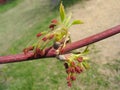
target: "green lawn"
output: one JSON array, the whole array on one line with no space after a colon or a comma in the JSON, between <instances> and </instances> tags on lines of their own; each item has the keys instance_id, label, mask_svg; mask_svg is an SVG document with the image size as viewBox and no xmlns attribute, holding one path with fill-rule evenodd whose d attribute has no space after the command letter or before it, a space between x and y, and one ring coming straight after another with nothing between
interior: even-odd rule
<instances>
[{"instance_id":1,"label":"green lawn","mask_svg":"<svg viewBox=\"0 0 120 90\"><path fill-rule=\"evenodd\" d=\"M25 62L7 64L0 68L0 90L119 90L120 80L120 71L119 73L120 67L120 60L114 60L114 62L103 65L101 65L97 63L93 63L94 59L89 62L91 66L91 68L87 71L78 76L77 80L73 83L73 87L71 88L67 87L66 81L66 77L67 75L64 68L63 63L54 58L46 58L48 59L43 59ZM0 13L0 55L5 55L18 53L22 51L22 49L33 42L34 42L35 36L38 32L45 30L47 30L51 19L52 19L58 16L57 12L52 10L48 1L49 0L30 0L23 0L23 1L16 5L15 7L5 10L4 13ZM108 74L105 74L107 70ZM92 53L93 55L96 53Z\"/></svg>"},{"instance_id":2,"label":"green lawn","mask_svg":"<svg viewBox=\"0 0 120 90\"><path fill-rule=\"evenodd\" d=\"M2 13L10 9L11 8L15 7L18 3L22 2L24 0L9 0L9 3L8 1L6 5L2 4L4 5L0 5L0 13Z\"/></svg>"}]
</instances>

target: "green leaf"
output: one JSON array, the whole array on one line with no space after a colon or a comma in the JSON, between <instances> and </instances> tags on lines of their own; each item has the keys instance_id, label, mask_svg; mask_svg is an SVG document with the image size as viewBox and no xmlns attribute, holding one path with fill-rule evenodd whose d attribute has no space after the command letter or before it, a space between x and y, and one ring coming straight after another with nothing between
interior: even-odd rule
<instances>
[{"instance_id":1,"label":"green leaf","mask_svg":"<svg viewBox=\"0 0 120 90\"><path fill-rule=\"evenodd\" d=\"M68 27L72 26L73 25L79 24L83 24L83 22L79 20L76 20L74 21L67 26Z\"/></svg>"},{"instance_id":2,"label":"green leaf","mask_svg":"<svg viewBox=\"0 0 120 90\"><path fill-rule=\"evenodd\" d=\"M66 16L65 13L64 7L62 3L60 5L60 17L62 22L63 22Z\"/></svg>"},{"instance_id":3,"label":"green leaf","mask_svg":"<svg viewBox=\"0 0 120 90\"><path fill-rule=\"evenodd\" d=\"M83 24L83 22L79 20L76 20L72 22L72 25L81 24Z\"/></svg>"},{"instance_id":4,"label":"green leaf","mask_svg":"<svg viewBox=\"0 0 120 90\"><path fill-rule=\"evenodd\" d=\"M82 53L83 54L88 54L90 52L89 47L88 45Z\"/></svg>"},{"instance_id":5,"label":"green leaf","mask_svg":"<svg viewBox=\"0 0 120 90\"><path fill-rule=\"evenodd\" d=\"M68 18L66 17L65 21L64 19L64 23L67 27L69 25L72 15L71 13Z\"/></svg>"},{"instance_id":6,"label":"green leaf","mask_svg":"<svg viewBox=\"0 0 120 90\"><path fill-rule=\"evenodd\" d=\"M82 62L82 66L83 65L85 69L89 69L90 67L88 63L86 62Z\"/></svg>"}]
</instances>

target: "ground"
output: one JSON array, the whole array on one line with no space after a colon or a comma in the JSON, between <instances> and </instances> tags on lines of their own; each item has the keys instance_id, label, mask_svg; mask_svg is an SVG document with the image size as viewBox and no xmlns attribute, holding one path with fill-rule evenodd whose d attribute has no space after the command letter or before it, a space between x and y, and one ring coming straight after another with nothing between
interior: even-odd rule
<instances>
[{"instance_id":1,"label":"ground","mask_svg":"<svg viewBox=\"0 0 120 90\"><path fill-rule=\"evenodd\" d=\"M82 3L85 3L83 4L79 4L79 3L68 9L73 12L73 18L76 19L80 19L85 22L84 23L83 25L79 25L71 28L72 37L73 41L75 41L86 37L103 31L118 25L120 24L120 7L120 0L111 0L107 1L103 0L88 0ZM120 34L118 34L109 38L94 44L98 51L99 51L96 56L93 57L99 57L99 61L98 58L94 59L97 62L103 63L104 64L111 61L109 60L112 60L118 58L120 59Z\"/></svg>"}]
</instances>

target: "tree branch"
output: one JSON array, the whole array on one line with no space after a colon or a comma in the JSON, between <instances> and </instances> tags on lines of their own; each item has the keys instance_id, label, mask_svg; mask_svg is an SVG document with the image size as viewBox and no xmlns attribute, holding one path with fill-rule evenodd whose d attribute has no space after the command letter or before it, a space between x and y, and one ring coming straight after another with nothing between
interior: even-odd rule
<instances>
[{"instance_id":1,"label":"tree branch","mask_svg":"<svg viewBox=\"0 0 120 90\"><path fill-rule=\"evenodd\" d=\"M120 25L119 25L117 26L116 26L107 30L102 32L95 35L93 35L84 39L74 42L70 44L67 44L65 48L62 50L62 54L63 54L72 50L80 48L85 46L99 41L114 35L120 33ZM36 58L34 58L34 53L32 52L27 53L26 55L24 54L20 54L5 56L0 56L0 64L10 63L14 62L18 62L32 60L40 58L54 57L56 56L56 52L53 48L49 48L45 50L46 54L44 56Z\"/></svg>"}]
</instances>

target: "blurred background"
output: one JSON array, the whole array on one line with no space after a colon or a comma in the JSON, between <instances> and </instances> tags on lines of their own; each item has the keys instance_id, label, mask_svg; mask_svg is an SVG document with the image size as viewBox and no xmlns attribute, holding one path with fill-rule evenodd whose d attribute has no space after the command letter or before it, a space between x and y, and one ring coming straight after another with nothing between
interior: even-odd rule
<instances>
[{"instance_id":1,"label":"blurred background","mask_svg":"<svg viewBox=\"0 0 120 90\"><path fill-rule=\"evenodd\" d=\"M90 58L89 63L91 68L78 76L76 81L75 81L70 89L66 83L66 77L67 75L64 68L63 63L54 58L50 58L31 61L25 62L15 63L0 65L0 90L119 90L120 82L120 34L116 35L104 40L91 45L90 46L90 52L89 56ZM35 35L39 32L46 30L48 30L48 26L50 23L51 19L59 18L59 13L58 11L60 0L0 0L0 56L20 53L27 46L31 45L34 41L36 39ZM73 14L72 19L78 19L83 20L84 24L71 27L70 29L72 40L73 41L79 40L86 37L100 32L120 24L120 0L109 0L109 2L104 0L62 0L68 14L71 13Z\"/></svg>"}]
</instances>

